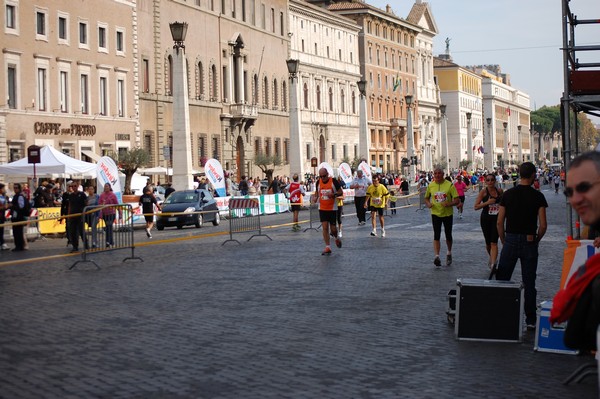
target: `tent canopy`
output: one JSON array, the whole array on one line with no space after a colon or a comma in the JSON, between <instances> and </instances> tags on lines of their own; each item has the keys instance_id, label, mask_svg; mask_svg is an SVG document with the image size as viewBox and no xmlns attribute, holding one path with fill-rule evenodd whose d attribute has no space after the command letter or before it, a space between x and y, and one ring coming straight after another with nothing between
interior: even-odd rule
<instances>
[{"instance_id":1,"label":"tent canopy","mask_svg":"<svg viewBox=\"0 0 600 399\"><path fill-rule=\"evenodd\" d=\"M57 150L50 146L43 146L40 152L41 158L41 162L36 165L36 176L66 175L73 176L88 177L92 178L96 177L96 164L86 162L75 159ZM34 176L33 165L28 162L28 158L24 158L11 163L0 165L0 173L9 176Z\"/></svg>"}]
</instances>

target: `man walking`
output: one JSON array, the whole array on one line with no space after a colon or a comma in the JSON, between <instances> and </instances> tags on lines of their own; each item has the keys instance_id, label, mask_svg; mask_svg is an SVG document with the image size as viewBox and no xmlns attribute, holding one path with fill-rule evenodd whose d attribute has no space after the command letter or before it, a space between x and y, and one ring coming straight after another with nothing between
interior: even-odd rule
<instances>
[{"instance_id":1,"label":"man walking","mask_svg":"<svg viewBox=\"0 0 600 399\"><path fill-rule=\"evenodd\" d=\"M295 233L301 229L299 223L299 212L303 203L303 197L305 193L304 186L299 182L299 178L298 174L294 174L292 180L293 180L285 189L288 194L289 194L289 198L293 215L293 225L292 229Z\"/></svg>"},{"instance_id":2,"label":"man walking","mask_svg":"<svg viewBox=\"0 0 600 399\"><path fill-rule=\"evenodd\" d=\"M335 239L335 243L338 248L342 248L342 242L338 235L336 224L336 212L335 207L336 197L343 195L343 191L337 180L330 177L326 168L319 169L319 179L316 186L316 194L313 198L313 202L319 202L319 214L322 225L322 233L325 244L325 248L321 255L331 255L330 238L330 233Z\"/></svg>"},{"instance_id":3,"label":"man walking","mask_svg":"<svg viewBox=\"0 0 600 399\"><path fill-rule=\"evenodd\" d=\"M26 221L30 211L30 203L22 192L20 184L16 183L13 186L14 195L11 204L11 222L18 224L12 226L13 232L14 243L15 247L11 251L25 251L24 224L19 224L17 223Z\"/></svg>"},{"instance_id":4,"label":"man walking","mask_svg":"<svg viewBox=\"0 0 600 399\"><path fill-rule=\"evenodd\" d=\"M384 211L389 193L386 187L379 182L379 176L373 176L373 183L367 188L365 208L368 206L371 212L372 229L371 236L377 236L376 227L377 215L380 223L382 237L386 236L384 221Z\"/></svg>"},{"instance_id":5,"label":"man walking","mask_svg":"<svg viewBox=\"0 0 600 399\"><path fill-rule=\"evenodd\" d=\"M364 225L366 222L366 210L365 206L366 196L366 191L371 182L367 178L363 176L363 172L359 169L357 172L357 175L350 184L350 188L355 190L354 199L356 212L358 220L358 225Z\"/></svg>"},{"instance_id":6,"label":"man walking","mask_svg":"<svg viewBox=\"0 0 600 399\"><path fill-rule=\"evenodd\" d=\"M536 169L534 163L526 162L519 167L520 183L516 186L506 191L501 199L497 223L498 234L503 246L500 256L496 276L497 280L510 280L517 262L520 258L522 278L524 286L524 309L526 317L526 324L528 329L535 329L536 319L536 279L538 256L538 246L547 229L546 212L548 205L544 195L532 187L536 174Z\"/></svg>"},{"instance_id":7,"label":"man walking","mask_svg":"<svg viewBox=\"0 0 600 399\"><path fill-rule=\"evenodd\" d=\"M449 181L444 178L444 171L440 168L434 169L434 180L427 187L424 198L427 208L431 209L432 222L434 233L433 248L434 246L434 266L441 267L440 252L441 227L444 226L445 237L447 247L446 266L452 265L452 248L453 240L452 236L453 218L453 207L459 203L458 194L454 185Z\"/></svg>"},{"instance_id":8,"label":"man walking","mask_svg":"<svg viewBox=\"0 0 600 399\"><path fill-rule=\"evenodd\" d=\"M83 226L83 212L87 202L87 198L86 194L78 190L79 184L76 182L70 181L70 187L71 189L68 195L68 202L67 215L76 215L70 217L67 226L67 233L69 241L72 246L72 253L79 251L79 239L80 237L87 248L87 241L84 235Z\"/></svg>"}]
</instances>

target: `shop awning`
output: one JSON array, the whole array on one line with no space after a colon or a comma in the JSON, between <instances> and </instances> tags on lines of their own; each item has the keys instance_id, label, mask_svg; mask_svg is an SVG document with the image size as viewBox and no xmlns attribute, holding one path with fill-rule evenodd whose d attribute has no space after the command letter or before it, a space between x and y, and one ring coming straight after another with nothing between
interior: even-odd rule
<instances>
[{"instance_id":1,"label":"shop awning","mask_svg":"<svg viewBox=\"0 0 600 399\"><path fill-rule=\"evenodd\" d=\"M99 161L101 157L99 155L92 151L88 150L81 150L81 153L86 156L93 160L94 162L98 162Z\"/></svg>"}]
</instances>

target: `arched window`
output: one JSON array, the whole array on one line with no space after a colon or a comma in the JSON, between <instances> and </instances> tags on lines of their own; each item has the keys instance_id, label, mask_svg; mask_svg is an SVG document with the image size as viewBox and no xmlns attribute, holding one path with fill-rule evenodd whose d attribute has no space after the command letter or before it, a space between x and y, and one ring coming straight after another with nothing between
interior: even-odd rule
<instances>
[{"instance_id":1,"label":"arched window","mask_svg":"<svg viewBox=\"0 0 600 399\"><path fill-rule=\"evenodd\" d=\"M172 96L173 94L173 59L171 55L170 56L169 54L168 59L167 84L167 95Z\"/></svg>"},{"instance_id":2,"label":"arched window","mask_svg":"<svg viewBox=\"0 0 600 399\"><path fill-rule=\"evenodd\" d=\"M329 87L328 91L329 103L329 111L333 111L333 91L332 87Z\"/></svg>"},{"instance_id":3,"label":"arched window","mask_svg":"<svg viewBox=\"0 0 600 399\"><path fill-rule=\"evenodd\" d=\"M342 113L345 113L345 93L343 89L341 89L340 96L340 109Z\"/></svg>"},{"instance_id":4,"label":"arched window","mask_svg":"<svg viewBox=\"0 0 600 399\"><path fill-rule=\"evenodd\" d=\"M273 82L273 107L274 109L278 109L279 104L278 101L278 86L277 79L274 79Z\"/></svg>"},{"instance_id":5,"label":"arched window","mask_svg":"<svg viewBox=\"0 0 600 399\"><path fill-rule=\"evenodd\" d=\"M211 66L210 73L210 78L209 76L210 82L210 100L213 101L217 101L218 97L218 89L217 74L217 70L215 65L214 64Z\"/></svg>"},{"instance_id":6,"label":"arched window","mask_svg":"<svg viewBox=\"0 0 600 399\"><path fill-rule=\"evenodd\" d=\"M263 91L263 108L267 108L268 110L269 102L269 93L268 78L266 77L265 76L263 86L264 84Z\"/></svg>"},{"instance_id":7,"label":"arched window","mask_svg":"<svg viewBox=\"0 0 600 399\"><path fill-rule=\"evenodd\" d=\"M287 84L284 80L283 82L282 87L282 108L283 110L287 110L287 99L288 95L287 88Z\"/></svg>"},{"instance_id":8,"label":"arched window","mask_svg":"<svg viewBox=\"0 0 600 399\"><path fill-rule=\"evenodd\" d=\"M304 108L307 109L308 109L309 105L308 88L307 84L305 82L303 86L303 90Z\"/></svg>"},{"instance_id":9,"label":"arched window","mask_svg":"<svg viewBox=\"0 0 600 399\"><path fill-rule=\"evenodd\" d=\"M354 90L352 92L352 113L355 114L356 114L356 94Z\"/></svg>"},{"instance_id":10,"label":"arched window","mask_svg":"<svg viewBox=\"0 0 600 399\"><path fill-rule=\"evenodd\" d=\"M320 87L321 86L317 85L316 90L316 100L317 110L321 110L321 92Z\"/></svg>"},{"instance_id":11,"label":"arched window","mask_svg":"<svg viewBox=\"0 0 600 399\"><path fill-rule=\"evenodd\" d=\"M258 105L259 103L259 79L257 75L255 74L253 78L253 95L252 93L253 101L253 105Z\"/></svg>"},{"instance_id":12,"label":"arched window","mask_svg":"<svg viewBox=\"0 0 600 399\"><path fill-rule=\"evenodd\" d=\"M196 95L197 99L201 99L201 100L205 99L205 95L204 76L204 71L202 62L198 62L197 67L197 91Z\"/></svg>"}]
</instances>

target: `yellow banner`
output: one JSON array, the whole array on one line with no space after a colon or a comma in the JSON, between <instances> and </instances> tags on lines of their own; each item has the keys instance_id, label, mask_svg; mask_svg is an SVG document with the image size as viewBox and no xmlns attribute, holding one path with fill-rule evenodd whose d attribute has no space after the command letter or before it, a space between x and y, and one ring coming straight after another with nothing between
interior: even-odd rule
<instances>
[{"instance_id":1,"label":"yellow banner","mask_svg":"<svg viewBox=\"0 0 600 399\"><path fill-rule=\"evenodd\" d=\"M59 222L58 218L60 218L60 207L47 207L43 208L38 208L38 220L39 232L42 234L49 234L66 233L66 225L65 221ZM48 219L50 220L43 220Z\"/></svg>"}]
</instances>

